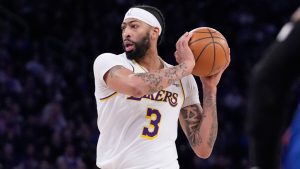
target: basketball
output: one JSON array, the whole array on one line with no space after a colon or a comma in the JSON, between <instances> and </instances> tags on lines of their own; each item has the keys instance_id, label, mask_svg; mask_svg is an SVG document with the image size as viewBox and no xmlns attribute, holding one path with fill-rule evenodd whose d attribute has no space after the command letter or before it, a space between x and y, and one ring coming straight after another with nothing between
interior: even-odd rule
<instances>
[{"instance_id":1,"label":"basketball","mask_svg":"<svg viewBox=\"0 0 300 169\"><path fill-rule=\"evenodd\" d=\"M195 58L195 66L193 70L192 74L198 76L210 76L215 74L225 68L228 63L229 65L230 59L230 50L227 42L224 36L218 31L212 28L208 27L200 27L190 31L192 32L192 36L189 42L189 47L190 47Z\"/></svg>"}]
</instances>

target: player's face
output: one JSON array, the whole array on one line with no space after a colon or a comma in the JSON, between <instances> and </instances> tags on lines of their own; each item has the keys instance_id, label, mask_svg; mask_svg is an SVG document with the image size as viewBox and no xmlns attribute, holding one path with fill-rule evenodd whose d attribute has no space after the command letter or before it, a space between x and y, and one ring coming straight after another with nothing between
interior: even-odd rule
<instances>
[{"instance_id":1,"label":"player's face","mask_svg":"<svg viewBox=\"0 0 300 169\"><path fill-rule=\"evenodd\" d=\"M128 59L133 59L137 60L144 57L147 51L150 47L150 35L149 33L150 29L148 25L140 21L133 19L129 19L123 22L121 27L122 31L123 47L125 52Z\"/></svg>"}]
</instances>

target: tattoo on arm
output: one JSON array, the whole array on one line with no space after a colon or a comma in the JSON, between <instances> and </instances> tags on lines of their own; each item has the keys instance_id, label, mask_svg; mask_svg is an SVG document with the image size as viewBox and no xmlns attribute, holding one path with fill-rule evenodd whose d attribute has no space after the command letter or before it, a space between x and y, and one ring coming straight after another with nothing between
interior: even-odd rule
<instances>
[{"instance_id":1,"label":"tattoo on arm","mask_svg":"<svg viewBox=\"0 0 300 169\"><path fill-rule=\"evenodd\" d=\"M196 105L192 105L182 108L181 111L182 114L186 124L186 132L189 143L190 141L191 146L197 146L201 144L202 143L202 139L200 133L200 131L203 120L206 116L202 110L201 109L199 104L194 104Z\"/></svg>"},{"instance_id":2,"label":"tattoo on arm","mask_svg":"<svg viewBox=\"0 0 300 169\"><path fill-rule=\"evenodd\" d=\"M163 77L157 74L151 73L137 73L136 76L139 77L145 82L150 84L150 87L148 92L151 93L158 92L156 91L162 90L163 86L162 88L161 83Z\"/></svg>"},{"instance_id":3,"label":"tattoo on arm","mask_svg":"<svg viewBox=\"0 0 300 169\"><path fill-rule=\"evenodd\" d=\"M136 76L140 78L145 82L150 84L149 93L153 93L162 90L162 89L167 86L163 84L164 79L166 79L166 83L168 87L170 85L172 84L177 80L182 78L186 73L187 66L183 63L182 63L178 65L170 68L157 71L153 73L149 72L145 73L137 73Z\"/></svg>"},{"instance_id":4,"label":"tattoo on arm","mask_svg":"<svg viewBox=\"0 0 300 169\"><path fill-rule=\"evenodd\" d=\"M217 136L218 128L217 114L216 103L216 96L204 96L204 103L207 108L213 110L211 113L213 121L211 125L209 133L209 137L207 143L208 144L210 148L212 148L215 142Z\"/></svg>"},{"instance_id":5,"label":"tattoo on arm","mask_svg":"<svg viewBox=\"0 0 300 169\"><path fill-rule=\"evenodd\" d=\"M182 63L178 65L170 68L167 70L166 69L165 76L167 77L171 77L175 76L175 77L179 75L179 76L183 76L182 77L186 75L187 73L186 71L187 67L185 63Z\"/></svg>"},{"instance_id":6,"label":"tattoo on arm","mask_svg":"<svg viewBox=\"0 0 300 169\"><path fill-rule=\"evenodd\" d=\"M120 65L115 65L117 66L112 67L109 72L110 77L114 77L117 70L124 68L124 67Z\"/></svg>"},{"instance_id":7,"label":"tattoo on arm","mask_svg":"<svg viewBox=\"0 0 300 169\"><path fill-rule=\"evenodd\" d=\"M211 147L209 148L213 148L213 146L215 142L217 136L218 128L218 124L217 120L214 120L211 126L209 137L207 144ZM212 112L214 117L213 118L217 116L216 114L218 113L215 111L214 111Z\"/></svg>"}]
</instances>

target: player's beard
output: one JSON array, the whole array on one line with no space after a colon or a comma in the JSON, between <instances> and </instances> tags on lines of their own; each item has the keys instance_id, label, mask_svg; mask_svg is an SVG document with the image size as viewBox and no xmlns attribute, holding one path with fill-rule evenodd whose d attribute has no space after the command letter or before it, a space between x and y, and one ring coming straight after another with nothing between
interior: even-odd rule
<instances>
[{"instance_id":1,"label":"player's beard","mask_svg":"<svg viewBox=\"0 0 300 169\"><path fill-rule=\"evenodd\" d=\"M130 51L125 51L126 55L127 58L131 60L138 60L144 57L147 51L150 47L150 37L149 32L146 36L139 41L137 42L133 42L135 46L135 49L134 49ZM124 45L123 46L124 48Z\"/></svg>"}]
</instances>

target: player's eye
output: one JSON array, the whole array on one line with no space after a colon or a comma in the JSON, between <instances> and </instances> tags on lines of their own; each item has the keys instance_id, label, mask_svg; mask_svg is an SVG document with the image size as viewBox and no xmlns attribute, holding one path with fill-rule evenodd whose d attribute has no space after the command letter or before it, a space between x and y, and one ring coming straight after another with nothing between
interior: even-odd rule
<instances>
[{"instance_id":1,"label":"player's eye","mask_svg":"<svg viewBox=\"0 0 300 169\"><path fill-rule=\"evenodd\" d=\"M138 25L136 24L132 24L131 27L133 29L137 29L138 27Z\"/></svg>"},{"instance_id":2,"label":"player's eye","mask_svg":"<svg viewBox=\"0 0 300 169\"><path fill-rule=\"evenodd\" d=\"M122 25L121 28L122 32L126 27L125 25Z\"/></svg>"}]
</instances>

